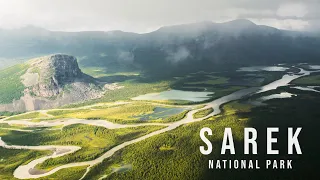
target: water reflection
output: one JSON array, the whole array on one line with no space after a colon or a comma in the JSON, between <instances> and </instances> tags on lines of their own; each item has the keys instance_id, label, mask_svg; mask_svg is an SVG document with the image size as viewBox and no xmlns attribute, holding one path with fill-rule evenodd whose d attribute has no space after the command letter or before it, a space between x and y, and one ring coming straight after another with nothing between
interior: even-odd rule
<instances>
[{"instance_id":1,"label":"water reflection","mask_svg":"<svg viewBox=\"0 0 320 180\"><path fill-rule=\"evenodd\" d=\"M237 70L238 71L250 72L263 71L285 71L289 69L290 68L278 66L252 66L250 67L242 67Z\"/></svg>"},{"instance_id":2,"label":"water reflection","mask_svg":"<svg viewBox=\"0 0 320 180\"><path fill-rule=\"evenodd\" d=\"M320 91L319 91L314 88L318 88L320 86L308 86L306 87L297 86L293 87L290 88L293 88L305 91L311 91L320 93Z\"/></svg>"},{"instance_id":3,"label":"water reflection","mask_svg":"<svg viewBox=\"0 0 320 180\"><path fill-rule=\"evenodd\" d=\"M198 102L206 100L210 98L209 94L210 95L215 93L213 92L201 92L191 91L173 90L168 90L170 91L165 91L158 93L151 93L143 95L138 96L134 98L131 99L136 100L185 100L189 101Z\"/></svg>"},{"instance_id":4,"label":"water reflection","mask_svg":"<svg viewBox=\"0 0 320 180\"><path fill-rule=\"evenodd\" d=\"M299 74L287 74L282 77L282 78L271 83L262 87L257 93L260 93L265 92L270 90L274 90L278 88L278 87L285 86L289 85L290 82L297 78L305 76L310 75L310 73L312 72L301 69L300 70Z\"/></svg>"},{"instance_id":5,"label":"water reflection","mask_svg":"<svg viewBox=\"0 0 320 180\"><path fill-rule=\"evenodd\" d=\"M320 70L320 65L309 65L309 68L315 70Z\"/></svg>"}]
</instances>

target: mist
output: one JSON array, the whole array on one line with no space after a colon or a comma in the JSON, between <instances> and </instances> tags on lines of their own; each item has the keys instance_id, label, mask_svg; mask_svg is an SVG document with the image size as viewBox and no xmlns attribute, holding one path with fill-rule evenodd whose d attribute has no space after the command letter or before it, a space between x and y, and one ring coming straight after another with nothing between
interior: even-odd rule
<instances>
[{"instance_id":1,"label":"mist","mask_svg":"<svg viewBox=\"0 0 320 180\"><path fill-rule=\"evenodd\" d=\"M50 30L63 31L102 31L119 30L131 32L144 33L153 31L161 27L166 26L206 21L221 22L242 18L249 19L257 24L270 26L282 29L304 31L319 31L320 7L320 2L316 0L310 0L306 1L298 0L293 1L289 0L248 0L244 1L234 0L227 0L223 1L215 0L177 0L173 1L165 0L134 0L136 1L126 0L57 0L53 1L49 0L0 0L0 28L19 28L28 25L32 25Z\"/></svg>"}]
</instances>

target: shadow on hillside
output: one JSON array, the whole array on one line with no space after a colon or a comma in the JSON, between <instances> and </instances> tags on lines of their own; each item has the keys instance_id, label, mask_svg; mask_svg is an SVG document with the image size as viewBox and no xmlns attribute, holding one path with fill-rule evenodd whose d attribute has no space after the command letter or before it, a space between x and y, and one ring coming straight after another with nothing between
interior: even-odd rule
<instances>
[{"instance_id":1,"label":"shadow on hillside","mask_svg":"<svg viewBox=\"0 0 320 180\"><path fill-rule=\"evenodd\" d=\"M207 169L203 175L204 179L224 179L228 180L233 179L268 179L272 180L279 179L317 179L319 175L318 164L320 160L320 156L318 154L320 146L318 142L320 135L318 131L320 123L319 119L320 115L319 106L320 108L320 98L319 94L310 92L302 92L301 90L297 97L288 99L274 100L269 101L267 106L253 108L251 112L238 115L250 117L246 127L255 127L258 133L258 138L257 142L258 146L258 155L243 155L243 141L235 142L236 150L236 155L218 155L218 157L214 157L214 159L247 159L258 160L261 168L260 170L212 170ZM292 126L293 128L302 127L302 131L301 131L298 139L302 150L302 155L295 154L295 149L293 155L287 155L287 128ZM279 155L266 155L266 127L279 127L279 133L273 135L278 138L278 143L273 145L273 149L278 149L280 153ZM288 160L286 159L292 160L292 170L277 170L265 169L265 159Z\"/></svg>"}]
</instances>

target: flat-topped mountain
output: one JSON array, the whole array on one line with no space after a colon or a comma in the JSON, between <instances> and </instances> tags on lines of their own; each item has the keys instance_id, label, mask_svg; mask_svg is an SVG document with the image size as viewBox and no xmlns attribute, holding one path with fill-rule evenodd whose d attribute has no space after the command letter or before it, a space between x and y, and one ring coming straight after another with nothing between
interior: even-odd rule
<instances>
[{"instance_id":1,"label":"flat-topped mountain","mask_svg":"<svg viewBox=\"0 0 320 180\"><path fill-rule=\"evenodd\" d=\"M0 103L0 111L26 111L42 109L52 108L72 103L85 101L91 99L100 98L104 92L103 87L92 77L83 73L78 66L77 59L73 56L62 54L55 54L53 55L45 56L29 60L24 66L19 65L22 69L17 68L17 72L23 72L21 76L17 76L12 83L15 83L18 87L22 87L23 92L19 98L16 96L10 102L10 99L6 101L6 104ZM14 87L13 91L19 91L21 88ZM11 67L11 71L15 71L15 66ZM15 75L11 73L10 77L15 77Z\"/></svg>"},{"instance_id":2,"label":"flat-topped mountain","mask_svg":"<svg viewBox=\"0 0 320 180\"><path fill-rule=\"evenodd\" d=\"M79 80L85 76L81 71L78 65L76 58L72 56L60 54L56 54L54 55L46 56L34 59L29 62L30 66L26 73L23 77L23 82L26 87L33 87L30 89L36 96L45 97L49 97L56 96L63 91L62 87L77 80Z\"/></svg>"},{"instance_id":3,"label":"flat-topped mountain","mask_svg":"<svg viewBox=\"0 0 320 180\"><path fill-rule=\"evenodd\" d=\"M40 70L40 76L41 74L40 80L49 80L46 78L54 78L53 80L59 82L72 81L77 78L81 78L82 77L82 73L78 65L77 60L74 56L72 56L61 54L56 54L54 55L46 56L38 58L32 61L32 66L36 66L41 69Z\"/></svg>"}]
</instances>

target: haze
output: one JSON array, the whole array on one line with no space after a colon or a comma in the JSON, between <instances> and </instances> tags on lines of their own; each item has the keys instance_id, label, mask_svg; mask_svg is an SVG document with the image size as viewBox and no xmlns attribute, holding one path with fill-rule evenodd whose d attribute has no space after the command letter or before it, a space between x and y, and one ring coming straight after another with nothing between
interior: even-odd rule
<instances>
[{"instance_id":1,"label":"haze","mask_svg":"<svg viewBox=\"0 0 320 180\"><path fill-rule=\"evenodd\" d=\"M101 31L118 30L142 33L152 31L162 26L195 22L204 21L222 22L240 18L248 19L258 24L271 26L282 29L302 31L320 31L320 2L317 0L307 0L303 1L295 0L225 0L221 1L215 0L124 0L53 0L0 0L0 28L17 28L29 25L33 25L51 30L66 31L103 30Z\"/></svg>"}]
</instances>

